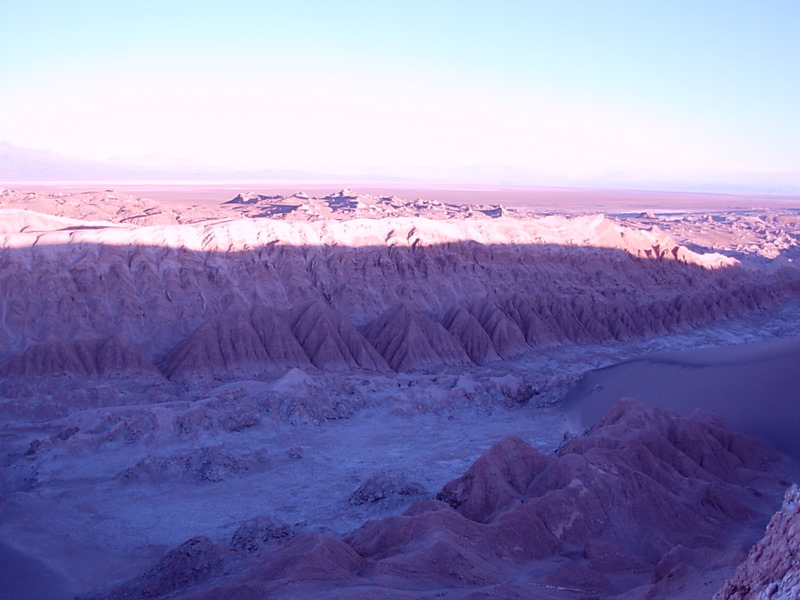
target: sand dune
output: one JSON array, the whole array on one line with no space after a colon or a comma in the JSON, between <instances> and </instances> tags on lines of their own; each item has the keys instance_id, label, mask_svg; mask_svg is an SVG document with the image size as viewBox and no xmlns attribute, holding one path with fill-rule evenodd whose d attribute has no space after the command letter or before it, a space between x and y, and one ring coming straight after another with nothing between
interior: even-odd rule
<instances>
[{"instance_id":1,"label":"sand dune","mask_svg":"<svg viewBox=\"0 0 800 600\"><path fill-rule=\"evenodd\" d=\"M719 415L733 428L756 436L778 449L800 460L800 439L796 433L800 420L800 337L732 346L652 355L587 373L565 402L565 409L575 420L576 427L586 427L597 421L614 402L624 397L634 398L642 402L675 410L687 415L698 408Z\"/></svg>"}]
</instances>

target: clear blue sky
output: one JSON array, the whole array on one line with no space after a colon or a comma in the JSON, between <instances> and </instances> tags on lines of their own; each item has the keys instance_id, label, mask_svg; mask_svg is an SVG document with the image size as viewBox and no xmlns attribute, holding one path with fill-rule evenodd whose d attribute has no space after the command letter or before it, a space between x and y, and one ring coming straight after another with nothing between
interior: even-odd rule
<instances>
[{"instance_id":1,"label":"clear blue sky","mask_svg":"<svg viewBox=\"0 0 800 600\"><path fill-rule=\"evenodd\" d=\"M219 164L349 171L375 167L380 171L449 168L479 163L507 165L578 178L591 178L611 172L666 178L750 173L783 175L800 169L800 1L674 0L430 1L155 1L6 0L0 4L0 141L90 158L160 155Z\"/></svg>"}]
</instances>

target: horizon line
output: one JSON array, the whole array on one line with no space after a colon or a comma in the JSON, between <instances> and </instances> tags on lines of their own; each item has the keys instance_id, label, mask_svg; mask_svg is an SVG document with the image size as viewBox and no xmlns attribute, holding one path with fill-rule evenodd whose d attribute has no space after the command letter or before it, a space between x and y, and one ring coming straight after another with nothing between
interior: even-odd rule
<instances>
[{"instance_id":1,"label":"horizon line","mask_svg":"<svg viewBox=\"0 0 800 600\"><path fill-rule=\"evenodd\" d=\"M188 186L206 187L217 186L262 185L302 185L310 188L331 185L348 187L361 185L374 188L387 187L457 191L484 191L499 190L538 191L597 191L653 194L664 193L683 195L690 194L712 196L756 197L765 196L792 199L800 198L800 188L795 193L768 191L725 191L692 188L644 187L635 187L569 184L559 185L506 183L474 183L395 180L379 180L348 178L335 179L244 179L75 179L0 180L0 187L13 186L68 187L90 185L113 185L129 187Z\"/></svg>"}]
</instances>

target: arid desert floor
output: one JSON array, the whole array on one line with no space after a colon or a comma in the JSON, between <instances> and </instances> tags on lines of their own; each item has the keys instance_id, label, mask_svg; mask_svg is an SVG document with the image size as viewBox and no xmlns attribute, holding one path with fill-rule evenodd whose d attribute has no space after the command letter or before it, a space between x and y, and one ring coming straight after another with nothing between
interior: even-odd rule
<instances>
[{"instance_id":1,"label":"arid desert floor","mask_svg":"<svg viewBox=\"0 0 800 600\"><path fill-rule=\"evenodd\" d=\"M21 184L0 191L0 597L11 600L336 598L621 599L797 598L798 566L773 559L795 552L800 408L800 198L548 188L454 188L367 184L350 189L288 183L251 185Z\"/></svg>"}]
</instances>

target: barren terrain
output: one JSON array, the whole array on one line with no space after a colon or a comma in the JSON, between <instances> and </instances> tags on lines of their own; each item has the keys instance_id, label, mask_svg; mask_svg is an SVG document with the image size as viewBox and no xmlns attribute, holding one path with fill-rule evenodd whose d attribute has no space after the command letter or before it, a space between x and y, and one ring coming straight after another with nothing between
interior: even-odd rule
<instances>
[{"instance_id":1,"label":"barren terrain","mask_svg":"<svg viewBox=\"0 0 800 600\"><path fill-rule=\"evenodd\" d=\"M41 187L0 191L0 593L3 598L421 598L711 598L731 577L796 479L800 336L800 210L794 199L624 192L493 190L415 190L235 191L219 185L199 188L57 190Z\"/></svg>"}]
</instances>

